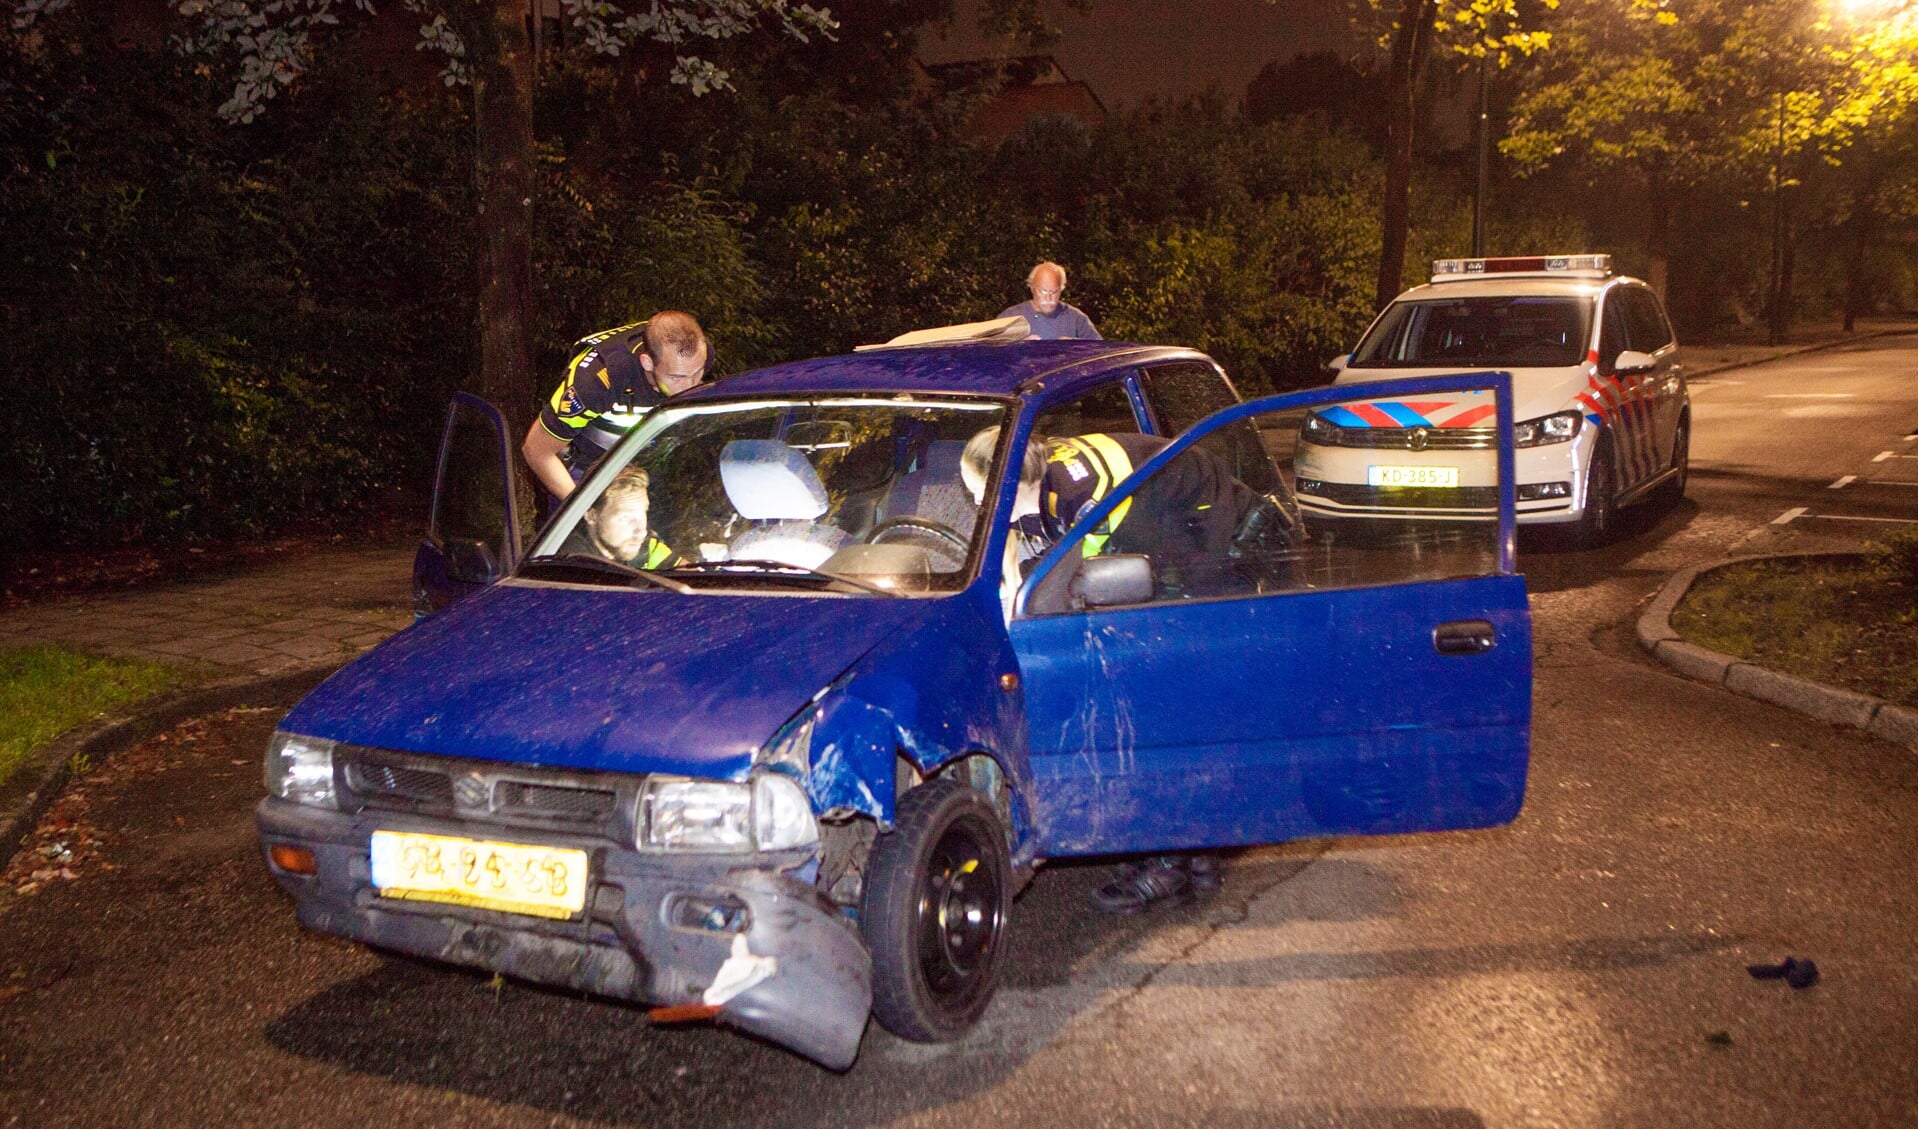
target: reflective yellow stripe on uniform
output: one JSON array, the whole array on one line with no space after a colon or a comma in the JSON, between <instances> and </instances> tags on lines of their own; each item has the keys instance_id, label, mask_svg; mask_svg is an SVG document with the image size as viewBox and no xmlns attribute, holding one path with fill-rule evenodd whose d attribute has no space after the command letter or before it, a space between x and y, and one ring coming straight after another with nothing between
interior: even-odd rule
<instances>
[{"instance_id":1,"label":"reflective yellow stripe on uniform","mask_svg":"<svg viewBox=\"0 0 1918 1129\"><path fill-rule=\"evenodd\" d=\"M1123 447L1107 435L1093 434L1085 436L1066 438L1062 442L1067 449L1078 453L1092 469L1096 477L1093 495L1094 502L1103 500L1113 487L1131 475L1133 468ZM1085 538L1082 544L1082 556L1087 557L1101 556L1109 539L1126 518L1133 500L1129 497L1118 505L1100 526Z\"/></svg>"},{"instance_id":2,"label":"reflective yellow stripe on uniform","mask_svg":"<svg viewBox=\"0 0 1918 1129\"><path fill-rule=\"evenodd\" d=\"M648 536L646 559L640 567L647 569L653 569L672 560L676 555L667 544L656 538Z\"/></svg>"}]
</instances>

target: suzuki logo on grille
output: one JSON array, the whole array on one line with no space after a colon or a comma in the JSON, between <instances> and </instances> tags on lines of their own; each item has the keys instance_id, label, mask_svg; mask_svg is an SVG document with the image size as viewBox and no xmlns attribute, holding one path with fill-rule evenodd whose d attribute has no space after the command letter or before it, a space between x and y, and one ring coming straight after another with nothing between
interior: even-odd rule
<instances>
[{"instance_id":1,"label":"suzuki logo on grille","mask_svg":"<svg viewBox=\"0 0 1918 1129\"><path fill-rule=\"evenodd\" d=\"M1420 451L1426 449L1429 441L1429 431L1425 428L1411 428L1408 437L1409 450Z\"/></svg>"},{"instance_id":2,"label":"suzuki logo on grille","mask_svg":"<svg viewBox=\"0 0 1918 1129\"><path fill-rule=\"evenodd\" d=\"M476 773L459 776L453 785L458 806L465 808L486 808L491 791L485 777Z\"/></svg>"}]
</instances>

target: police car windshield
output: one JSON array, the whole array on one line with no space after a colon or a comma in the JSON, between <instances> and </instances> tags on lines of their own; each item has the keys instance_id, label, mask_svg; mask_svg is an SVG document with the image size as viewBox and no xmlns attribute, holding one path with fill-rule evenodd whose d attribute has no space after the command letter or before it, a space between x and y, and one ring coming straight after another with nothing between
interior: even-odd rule
<instances>
[{"instance_id":1,"label":"police car windshield","mask_svg":"<svg viewBox=\"0 0 1918 1129\"><path fill-rule=\"evenodd\" d=\"M1006 420L1003 401L868 396L699 403L658 408L594 470L535 547L532 560L590 554L704 590L806 590L868 596L955 591L968 581L986 525L960 476L960 454L968 438Z\"/></svg>"},{"instance_id":2,"label":"police car windshield","mask_svg":"<svg viewBox=\"0 0 1918 1129\"><path fill-rule=\"evenodd\" d=\"M1592 299L1579 297L1492 296L1395 302L1354 351L1349 368L1479 368L1498 369L1572 366L1584 361L1591 325Z\"/></svg>"}]
</instances>

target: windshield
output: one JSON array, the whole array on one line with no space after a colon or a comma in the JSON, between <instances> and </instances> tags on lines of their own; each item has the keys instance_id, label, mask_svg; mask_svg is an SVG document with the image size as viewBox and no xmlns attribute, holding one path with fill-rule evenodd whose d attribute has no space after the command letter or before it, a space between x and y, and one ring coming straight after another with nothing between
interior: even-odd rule
<instances>
[{"instance_id":1,"label":"windshield","mask_svg":"<svg viewBox=\"0 0 1918 1129\"><path fill-rule=\"evenodd\" d=\"M1494 296L1394 303L1353 353L1350 368L1431 367L1497 369L1571 366L1584 361L1589 337L1592 301L1589 297Z\"/></svg>"},{"instance_id":2,"label":"windshield","mask_svg":"<svg viewBox=\"0 0 1918 1129\"><path fill-rule=\"evenodd\" d=\"M863 595L945 592L964 587L985 523L959 475L960 454L966 442L982 429L1003 424L1007 407L1000 401L824 397L803 400L709 403L656 409L568 501L520 571L522 575L597 583L642 583L680 590L797 589Z\"/></svg>"}]
</instances>

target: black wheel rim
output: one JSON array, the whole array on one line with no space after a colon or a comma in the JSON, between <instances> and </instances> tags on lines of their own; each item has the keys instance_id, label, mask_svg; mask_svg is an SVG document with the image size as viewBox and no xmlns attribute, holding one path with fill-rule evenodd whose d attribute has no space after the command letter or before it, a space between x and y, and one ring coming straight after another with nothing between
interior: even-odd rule
<instances>
[{"instance_id":1,"label":"black wheel rim","mask_svg":"<svg viewBox=\"0 0 1918 1129\"><path fill-rule=\"evenodd\" d=\"M964 1007L985 983L997 946L1003 916L1002 875L980 832L964 822L947 827L930 853L917 905L918 957L923 980L935 999L949 1007Z\"/></svg>"}]
</instances>

